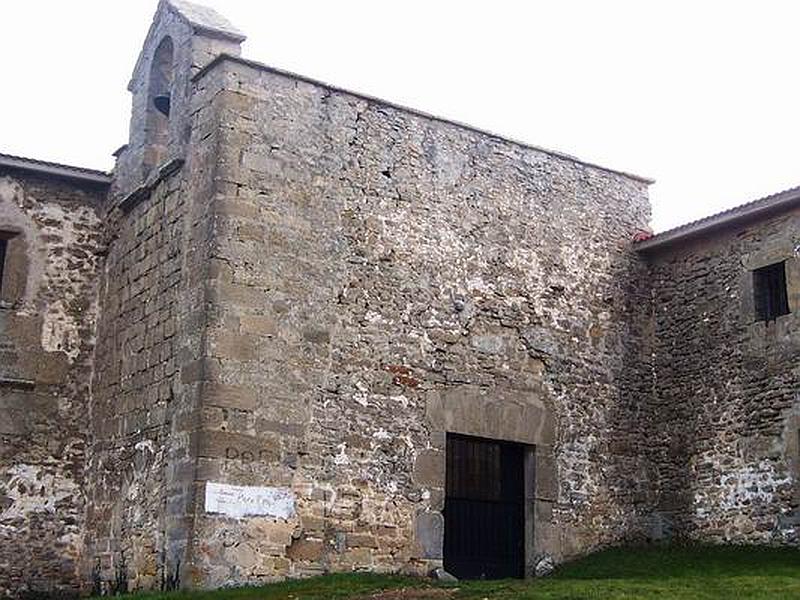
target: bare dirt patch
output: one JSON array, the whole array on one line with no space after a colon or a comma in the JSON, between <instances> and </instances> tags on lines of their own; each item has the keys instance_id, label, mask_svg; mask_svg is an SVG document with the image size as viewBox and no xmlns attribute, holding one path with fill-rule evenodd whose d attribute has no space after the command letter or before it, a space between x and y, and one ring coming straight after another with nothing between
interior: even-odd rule
<instances>
[{"instance_id":1,"label":"bare dirt patch","mask_svg":"<svg viewBox=\"0 0 800 600\"><path fill-rule=\"evenodd\" d=\"M360 596L353 600L447 600L453 598L457 589L437 589L403 588L401 589L377 592L364 596Z\"/></svg>"}]
</instances>

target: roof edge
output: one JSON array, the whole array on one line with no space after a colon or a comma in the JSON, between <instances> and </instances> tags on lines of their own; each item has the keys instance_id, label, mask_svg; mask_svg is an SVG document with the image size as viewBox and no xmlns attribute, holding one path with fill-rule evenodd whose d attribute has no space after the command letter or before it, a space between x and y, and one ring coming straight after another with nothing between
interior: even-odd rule
<instances>
[{"instance_id":1,"label":"roof edge","mask_svg":"<svg viewBox=\"0 0 800 600\"><path fill-rule=\"evenodd\" d=\"M166 0L166 5L171 9L197 32L201 32L208 36L231 40L240 43L246 40L246 35L236 27L226 18L212 8L184 0Z\"/></svg>"},{"instance_id":2,"label":"roof edge","mask_svg":"<svg viewBox=\"0 0 800 600\"><path fill-rule=\"evenodd\" d=\"M229 61L244 65L255 69L272 73L318 86L334 92L342 93L431 120L450 125L519 146L523 148L538 151L562 159L650 185L655 183L655 179L607 167L588 161L584 160L560 151L545 148L524 142L455 120L439 116L373 96L333 85L313 78L270 66L260 62L228 54L221 53L192 76L192 81L196 82L221 63Z\"/></svg>"},{"instance_id":3,"label":"roof edge","mask_svg":"<svg viewBox=\"0 0 800 600\"><path fill-rule=\"evenodd\" d=\"M110 174L102 171L78 167L0 153L0 167L31 172L44 175L77 181L103 187L110 185L112 178Z\"/></svg>"},{"instance_id":4,"label":"roof edge","mask_svg":"<svg viewBox=\"0 0 800 600\"><path fill-rule=\"evenodd\" d=\"M132 92L135 80L145 60L145 50L158 28L159 16L164 12L170 12L192 29L193 34L241 43L246 39L246 35L214 9L182 0L159 0L150 25L145 36L143 44L135 63L132 73L127 85L127 90Z\"/></svg>"},{"instance_id":5,"label":"roof edge","mask_svg":"<svg viewBox=\"0 0 800 600\"><path fill-rule=\"evenodd\" d=\"M634 248L637 252L646 253L666 248L678 243L731 225L755 221L791 208L796 205L800 206L800 186L798 186L764 197L677 227L655 235L647 239L634 243Z\"/></svg>"}]
</instances>

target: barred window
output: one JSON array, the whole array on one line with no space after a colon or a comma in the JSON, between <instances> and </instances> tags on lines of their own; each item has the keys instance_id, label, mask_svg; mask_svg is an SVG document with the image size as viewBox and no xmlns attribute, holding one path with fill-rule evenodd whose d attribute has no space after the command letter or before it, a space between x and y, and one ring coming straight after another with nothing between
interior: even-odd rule
<instances>
[{"instance_id":1,"label":"barred window","mask_svg":"<svg viewBox=\"0 0 800 600\"><path fill-rule=\"evenodd\" d=\"M785 262L780 262L753 270L753 284L755 305L756 321L769 321L774 320L778 317L789 313L786 279Z\"/></svg>"}]
</instances>

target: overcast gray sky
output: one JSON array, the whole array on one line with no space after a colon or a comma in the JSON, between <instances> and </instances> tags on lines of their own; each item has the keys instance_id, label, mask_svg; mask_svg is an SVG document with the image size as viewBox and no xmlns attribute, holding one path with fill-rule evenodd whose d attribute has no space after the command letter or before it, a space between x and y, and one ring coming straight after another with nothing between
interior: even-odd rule
<instances>
[{"instance_id":1,"label":"overcast gray sky","mask_svg":"<svg viewBox=\"0 0 800 600\"><path fill-rule=\"evenodd\" d=\"M255 60L583 158L607 166L653 177L654 228L658 231L800 183L797 142L800 138L797 25L800 20L800 2L569 0L529 1L405 0L401 2L335 0L205 0L249 35L243 55ZM111 152L127 140L130 97L125 87L156 7L156 0L40 0L36 2L3 1L0 49L3 83L0 98L0 151L100 169L112 168Z\"/></svg>"}]
</instances>

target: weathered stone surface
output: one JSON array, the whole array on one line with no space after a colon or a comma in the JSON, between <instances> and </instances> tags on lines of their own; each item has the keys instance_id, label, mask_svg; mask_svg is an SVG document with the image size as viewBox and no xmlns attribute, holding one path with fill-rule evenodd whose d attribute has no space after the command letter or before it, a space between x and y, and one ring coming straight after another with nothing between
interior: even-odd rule
<instances>
[{"instance_id":1,"label":"weathered stone surface","mask_svg":"<svg viewBox=\"0 0 800 600\"><path fill-rule=\"evenodd\" d=\"M444 453L440 451L423 451L417 455L414 467L413 479L418 485L428 487L441 487L444 481L445 475L445 470Z\"/></svg>"},{"instance_id":2,"label":"weathered stone surface","mask_svg":"<svg viewBox=\"0 0 800 600\"><path fill-rule=\"evenodd\" d=\"M86 187L24 172L0 172L0 234L8 243L0 297L0 595L75 594L85 589L80 567L87 504L85 490L87 443L90 431L85 417L89 409L89 386L101 245L99 206L105 191L95 186Z\"/></svg>"},{"instance_id":3,"label":"weathered stone surface","mask_svg":"<svg viewBox=\"0 0 800 600\"><path fill-rule=\"evenodd\" d=\"M121 154L102 217L107 250L101 277L85 494L88 499L82 576L100 591L252 583L289 575L352 569L427 571L441 561L445 433L456 432L514 441L549 449L537 454L529 504L537 522L535 546L562 556L558 536L541 534L570 522L583 533L573 552L625 538L640 525L629 509L635 499L613 477L616 468L644 471L635 452L609 467L599 449L625 436L626 400L639 380L629 372L637 367L636 339L625 320L639 308L627 298L642 271L627 241L648 219L645 182L311 83L236 62L220 61L191 82L188 77L231 43L212 44L166 4L160 9L131 82L134 98L130 145ZM293 489L298 514L284 522L258 521L264 539L254 539L252 525L202 511L203 481ZM156 139L149 86L151 62L168 34L174 48L172 114ZM55 361L35 377L63 376L69 363ZM20 415L12 431L27 431L31 425ZM20 335L37 336L39 327L19 327Z\"/></svg>"},{"instance_id":4,"label":"weathered stone surface","mask_svg":"<svg viewBox=\"0 0 800 600\"><path fill-rule=\"evenodd\" d=\"M0 550L0 590L113 593L158 588L228 586L339 571L366 570L426 574L443 566L447 434L461 434L524 444L525 573L541 575L562 560L606 545L654 537L798 543L800 455L798 385L800 286L797 210L641 257L630 242L649 219L646 181L236 59L216 56L238 53L239 33L202 10L163 2L134 72L130 144L120 152L109 194L63 179L0 172L0 235L9 240L0 303ZM752 268L786 260L791 314L769 324L753 322ZM293 509L269 512L206 510L208 483L280 490ZM170 117L154 115L153 92L169 75Z\"/></svg>"},{"instance_id":5,"label":"weathered stone surface","mask_svg":"<svg viewBox=\"0 0 800 600\"><path fill-rule=\"evenodd\" d=\"M416 540L421 549L420 558L433 559L439 559L443 558L444 521L440 512L424 512L417 515L416 520Z\"/></svg>"},{"instance_id":6,"label":"weathered stone surface","mask_svg":"<svg viewBox=\"0 0 800 600\"><path fill-rule=\"evenodd\" d=\"M458 579L439 566L431 571L430 576L434 579L446 583L457 583Z\"/></svg>"},{"instance_id":7,"label":"weathered stone surface","mask_svg":"<svg viewBox=\"0 0 800 600\"><path fill-rule=\"evenodd\" d=\"M257 392L235 421L206 411L205 428L250 435L284 422L294 429L275 437L276 456L245 464L220 457L216 471L235 484L289 485L298 490L298 535L304 539L303 516L320 517L332 543L319 547L318 569L391 568L441 559L445 432L455 432L537 445L535 493L530 500L550 509L529 511L542 525L529 544L558 557L643 534L647 521L637 515L646 481L630 490L616 479L618 472L647 476L637 431L628 429L630 399L646 384L639 374L639 340L627 321L647 315L647 308L630 299L630 289L643 289L645 270L629 244L634 231L648 221L646 187L642 182L313 84L235 62L223 62L196 81L226 87L216 97L220 127L219 174L226 183L214 200L216 263L210 281L210 351L217 360L209 391L219 384L242 386ZM566 553L555 534L568 522L582 534ZM201 515L195 523L205 537L227 526ZM603 449L620 442L633 450L610 463ZM215 570L212 552L196 564L201 578ZM417 515L440 528L425 527L422 545ZM368 545L352 546L353 535L370 535ZM391 536L369 534L389 525Z\"/></svg>"},{"instance_id":8,"label":"weathered stone surface","mask_svg":"<svg viewBox=\"0 0 800 600\"><path fill-rule=\"evenodd\" d=\"M653 350L655 375L649 450L659 477L661 519L670 524L664 531L669 535L695 538L703 541L749 543L797 543L800 539L800 529L784 517L795 512L798 502L800 407L800 332L800 212L796 210L662 251L650 257L655 321ZM790 313L772 322L756 322L753 300L753 269L785 260Z\"/></svg>"},{"instance_id":9,"label":"weathered stone surface","mask_svg":"<svg viewBox=\"0 0 800 600\"><path fill-rule=\"evenodd\" d=\"M308 562L319 562L323 558L325 550L325 546L322 540L301 539L292 542L287 549L287 558L293 561Z\"/></svg>"},{"instance_id":10,"label":"weathered stone surface","mask_svg":"<svg viewBox=\"0 0 800 600\"><path fill-rule=\"evenodd\" d=\"M555 563L552 557L547 555L544 555L537 560L535 564L535 577L544 577L550 575L555 569Z\"/></svg>"}]
</instances>

